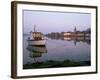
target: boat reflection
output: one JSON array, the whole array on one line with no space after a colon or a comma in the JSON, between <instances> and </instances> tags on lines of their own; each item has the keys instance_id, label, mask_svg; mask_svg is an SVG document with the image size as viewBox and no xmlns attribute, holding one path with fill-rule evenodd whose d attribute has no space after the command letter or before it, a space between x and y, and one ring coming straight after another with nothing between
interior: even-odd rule
<instances>
[{"instance_id":1,"label":"boat reflection","mask_svg":"<svg viewBox=\"0 0 100 80\"><path fill-rule=\"evenodd\" d=\"M28 44L27 49L30 53L29 56L30 58L34 58L34 61L37 62L36 59L37 58L43 57L42 56L42 55L47 53L47 50L45 45L43 46L35 46L29 45Z\"/></svg>"},{"instance_id":2,"label":"boat reflection","mask_svg":"<svg viewBox=\"0 0 100 80\"><path fill-rule=\"evenodd\" d=\"M46 46L36 46L28 45L27 49L32 52L38 52L43 53L47 53L47 51Z\"/></svg>"}]
</instances>

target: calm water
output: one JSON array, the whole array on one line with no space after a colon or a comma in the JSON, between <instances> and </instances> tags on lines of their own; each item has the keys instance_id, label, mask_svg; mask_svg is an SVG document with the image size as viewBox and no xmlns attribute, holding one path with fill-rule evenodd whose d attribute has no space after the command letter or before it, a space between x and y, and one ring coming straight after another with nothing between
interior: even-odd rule
<instances>
[{"instance_id":1,"label":"calm water","mask_svg":"<svg viewBox=\"0 0 100 80\"><path fill-rule=\"evenodd\" d=\"M25 36L24 34L24 41L23 46L24 44L23 55L23 62L24 64L36 62L38 61L39 62L50 60L58 61L62 61L66 59L77 61L90 61L91 57L90 50L91 52L90 47L90 41L88 40L81 40L83 39L79 40L68 40L56 39L52 39L48 38L48 40L46 42L46 46L38 46L40 47L34 46L29 46L27 40L28 36Z\"/></svg>"}]
</instances>

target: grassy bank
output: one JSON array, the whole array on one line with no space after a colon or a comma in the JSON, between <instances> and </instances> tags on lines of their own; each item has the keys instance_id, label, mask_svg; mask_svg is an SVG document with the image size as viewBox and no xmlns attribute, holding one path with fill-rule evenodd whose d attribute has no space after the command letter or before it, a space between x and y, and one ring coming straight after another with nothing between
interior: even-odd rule
<instances>
[{"instance_id":1,"label":"grassy bank","mask_svg":"<svg viewBox=\"0 0 100 80\"><path fill-rule=\"evenodd\" d=\"M77 62L69 60L59 61L47 60L49 61L43 62L29 63L28 63L24 65L23 64L23 69L30 69L43 68L49 68L62 67L69 67L82 66L89 66L90 65L90 61L85 61Z\"/></svg>"}]
</instances>

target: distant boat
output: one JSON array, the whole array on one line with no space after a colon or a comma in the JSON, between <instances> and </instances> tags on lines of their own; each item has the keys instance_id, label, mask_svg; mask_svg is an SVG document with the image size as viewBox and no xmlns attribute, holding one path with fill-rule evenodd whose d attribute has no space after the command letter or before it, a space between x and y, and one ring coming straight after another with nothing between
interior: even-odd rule
<instances>
[{"instance_id":1,"label":"distant boat","mask_svg":"<svg viewBox=\"0 0 100 80\"><path fill-rule=\"evenodd\" d=\"M44 37L43 33L39 32L36 31L36 25L34 25L34 32L31 31L30 33L30 37L27 39L29 40L27 40L29 45L45 45L46 43L46 39Z\"/></svg>"}]
</instances>

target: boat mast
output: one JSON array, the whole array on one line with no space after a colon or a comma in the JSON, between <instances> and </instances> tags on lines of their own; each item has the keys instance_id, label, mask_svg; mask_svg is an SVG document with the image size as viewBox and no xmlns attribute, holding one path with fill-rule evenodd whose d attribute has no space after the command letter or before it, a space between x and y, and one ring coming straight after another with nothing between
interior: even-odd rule
<instances>
[{"instance_id":1,"label":"boat mast","mask_svg":"<svg viewBox=\"0 0 100 80\"><path fill-rule=\"evenodd\" d=\"M38 32L36 30L36 24L34 24L34 32Z\"/></svg>"}]
</instances>

